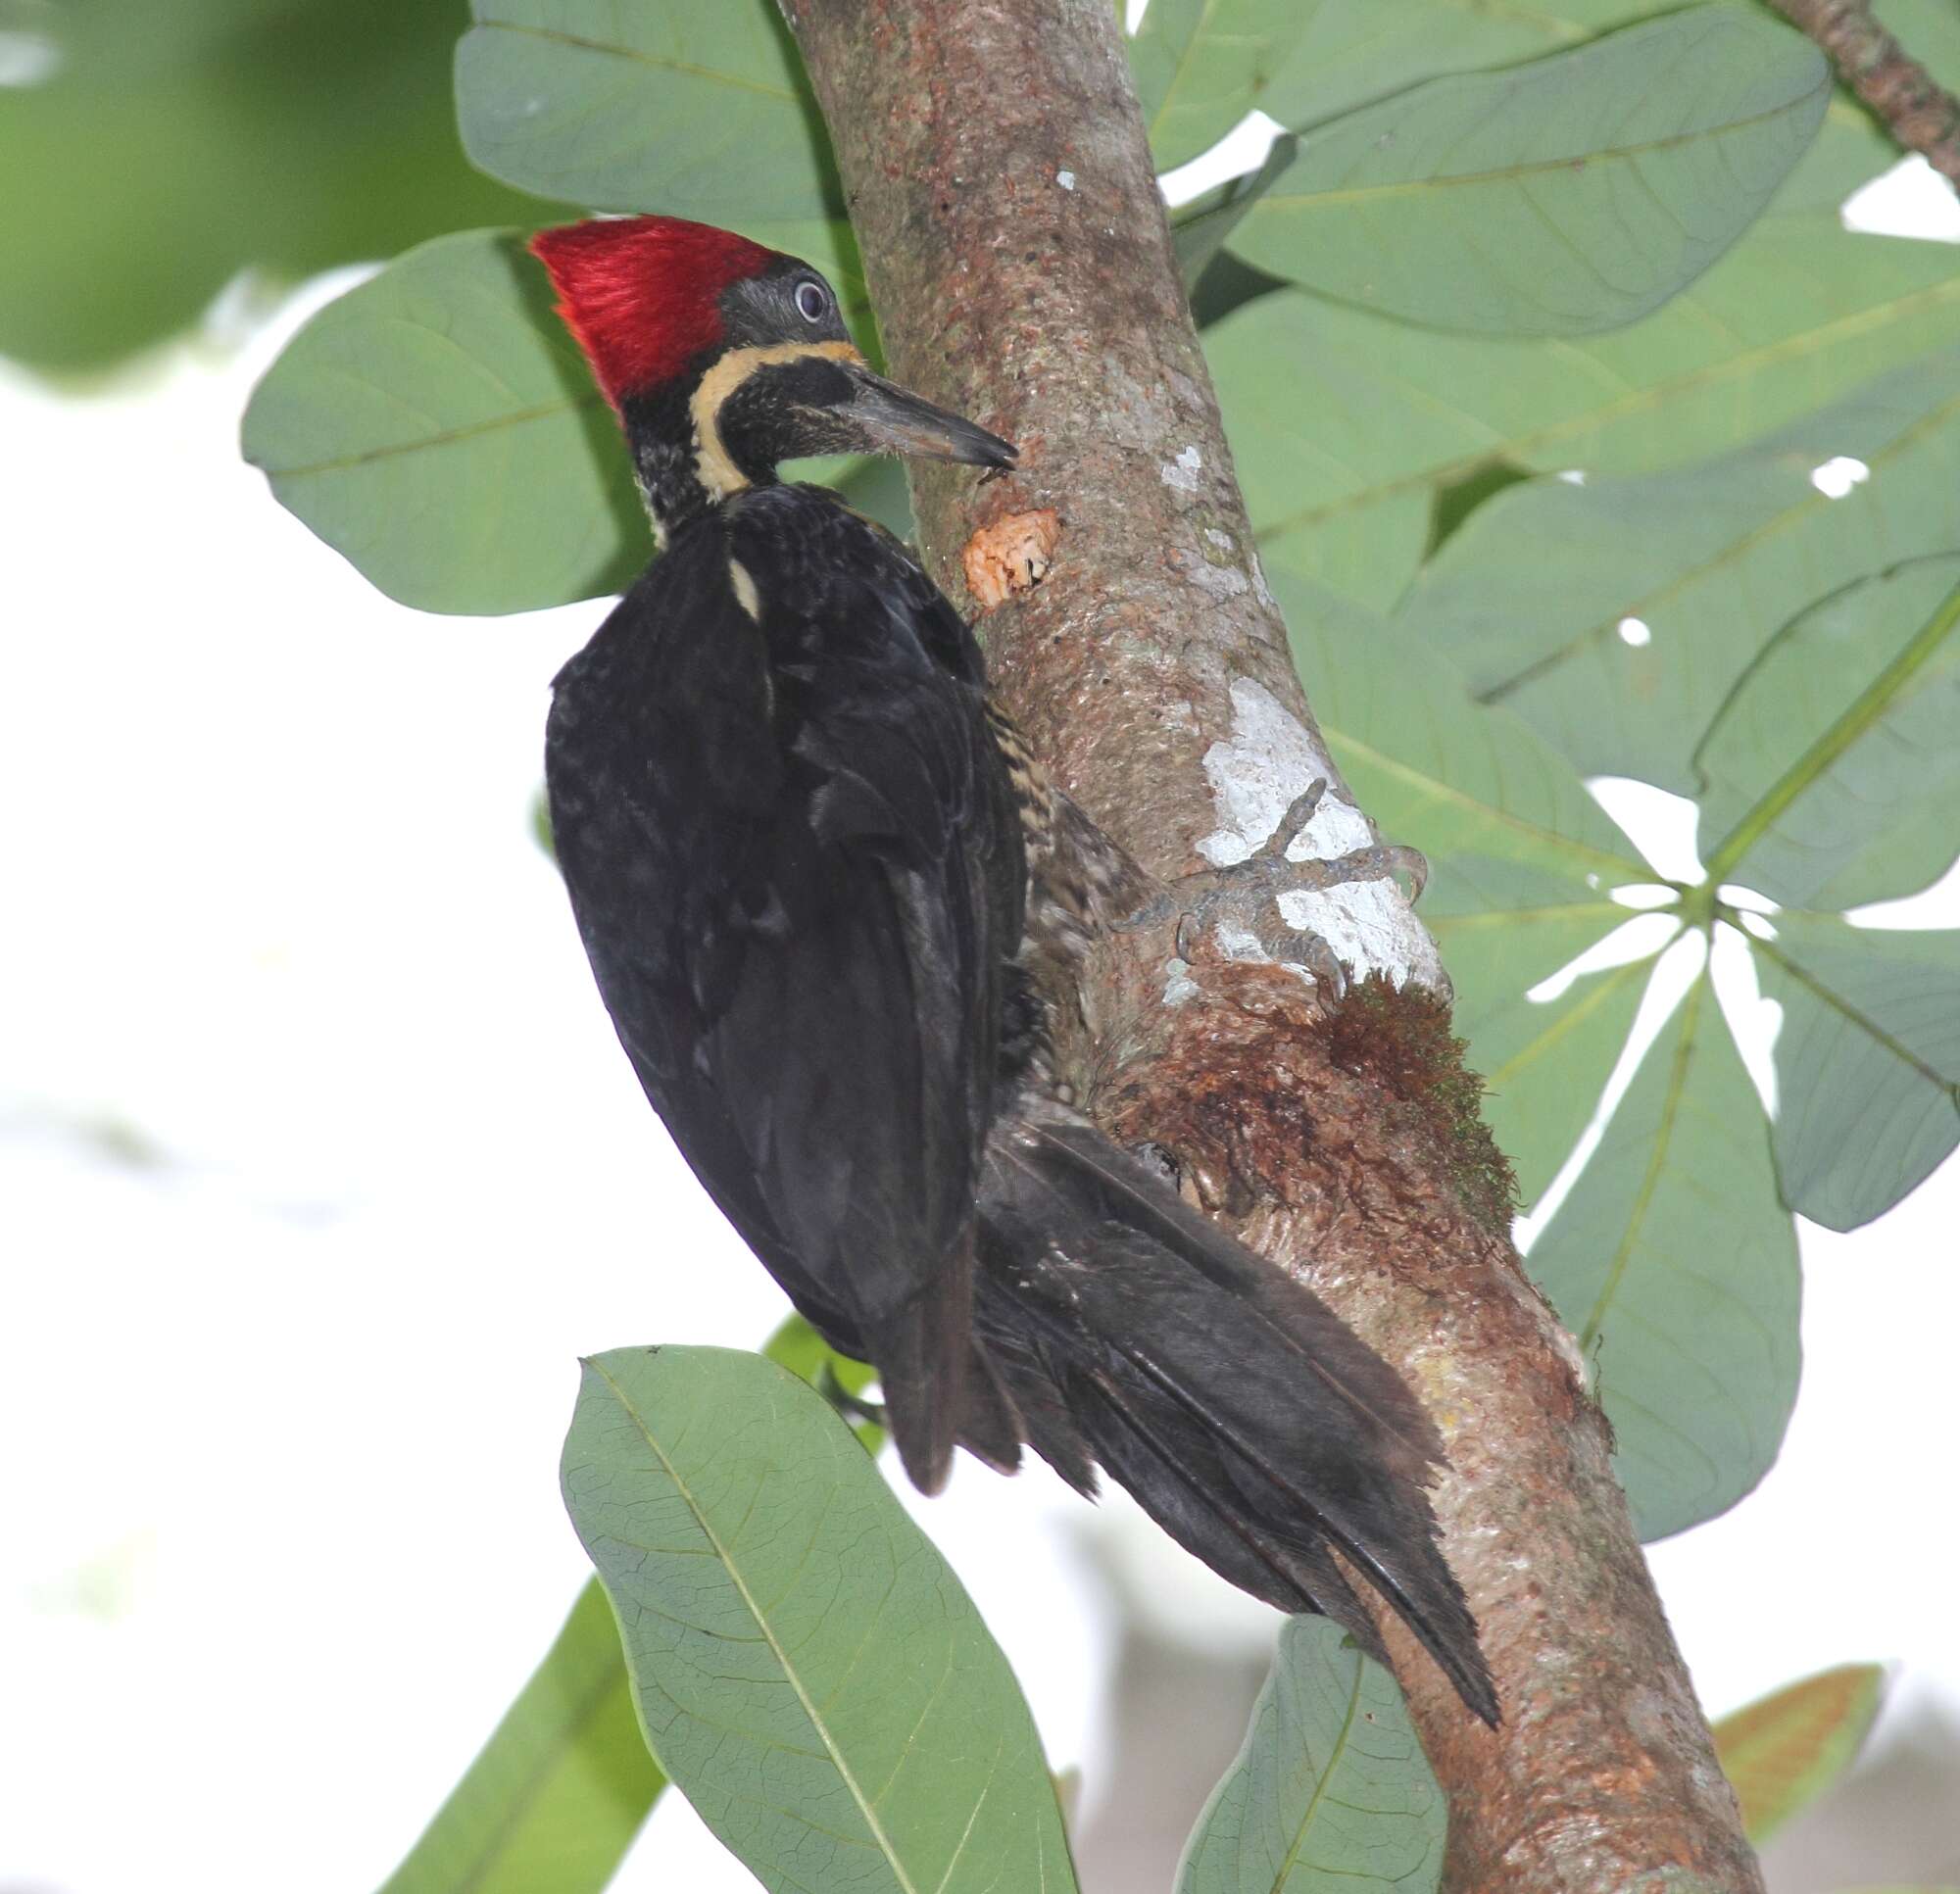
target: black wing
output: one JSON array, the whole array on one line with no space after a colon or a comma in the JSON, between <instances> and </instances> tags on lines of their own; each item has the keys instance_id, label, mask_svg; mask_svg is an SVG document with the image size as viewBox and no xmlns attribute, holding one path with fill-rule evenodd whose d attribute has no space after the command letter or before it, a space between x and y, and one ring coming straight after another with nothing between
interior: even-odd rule
<instances>
[{"instance_id":1,"label":"black wing","mask_svg":"<svg viewBox=\"0 0 1960 1894\"><path fill-rule=\"evenodd\" d=\"M956 615L899 547L824 495L777 487L686 530L559 679L546 753L555 839L599 987L643 1084L698 1176L808 1316L839 1345L876 1362L907 1471L928 1491L943 1483L964 1394L977 1168L991 1107L1004 960L1019 933L1020 846L983 716L978 656Z\"/></svg>"}]
</instances>

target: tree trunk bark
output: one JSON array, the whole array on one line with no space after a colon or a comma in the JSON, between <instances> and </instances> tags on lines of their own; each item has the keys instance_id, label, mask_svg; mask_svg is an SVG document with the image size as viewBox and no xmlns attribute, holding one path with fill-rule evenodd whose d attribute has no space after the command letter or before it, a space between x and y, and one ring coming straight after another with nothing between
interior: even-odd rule
<instances>
[{"instance_id":1,"label":"tree trunk bark","mask_svg":"<svg viewBox=\"0 0 1960 1894\"><path fill-rule=\"evenodd\" d=\"M1457 1890L1760 1889L1761 1879L1609 1468L1610 1438L1572 1343L1527 1279L1509 1239L1508 1175L1483 1129L1448 1028L1447 979L1313 725L1262 573L1176 267L1112 0L782 0L825 111L895 378L1020 443L1022 470L991 481L935 469L913 480L922 546L936 578L960 601L968 543L1059 525L1047 575L989 613L982 628L997 688L1059 784L1148 867L1166 879L1246 856L1318 777L1330 785L1304 834L1310 888L1288 912L1333 947L1354 983L1345 996L1214 938L1181 959L1171 931L1109 940L1082 983L1078 1026L1061 1049L1085 1105L1119 1140L1166 1145L1206 1208L1312 1287L1401 1372L1438 1419L1451 1462L1436 1492L1447 1556L1467 1591L1503 1704L1503 1727L1486 1731L1396 1624L1384 1626L1423 1744L1451 1803L1446 1885Z\"/></svg>"}]
</instances>

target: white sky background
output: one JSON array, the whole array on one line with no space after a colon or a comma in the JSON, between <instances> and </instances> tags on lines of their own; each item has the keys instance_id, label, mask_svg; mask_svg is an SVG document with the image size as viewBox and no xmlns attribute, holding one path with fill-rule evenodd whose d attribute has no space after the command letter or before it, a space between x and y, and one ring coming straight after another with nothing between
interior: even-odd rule
<instances>
[{"instance_id":1,"label":"white sky background","mask_svg":"<svg viewBox=\"0 0 1960 1894\"><path fill-rule=\"evenodd\" d=\"M505 621L429 618L392 607L278 508L235 453L236 418L251 381L327 286L317 285L239 353L182 344L85 403L0 370L0 795L9 812L0 1045L0 1232L8 1313L0 1338L0 1888L11 1894L358 1892L388 1873L543 1652L587 1570L557 1497L556 1465L581 1352L655 1339L759 1344L785 1304L670 1153L601 1011L555 875L528 834L549 678L606 611L604 603ZM1734 1513L1654 1551L1653 1565L1706 1702L1718 1713L1810 1669L1856 1657L1899 1660L1892 1715L1936 1698L1960 1716L1960 1640L1952 1614L1951 1338L1960 1329L1960 1170L1951 1164L1895 1214L1847 1239L1805 1228L1804 1387L1779 1467ZM976 1596L1030 1693L1054 1766L1085 1765L1087 1813L1111 1791L1101 1713L1116 1633L1087 1542L1100 1536L1162 1631L1222 1652L1270 1643L1272 1623L1111 1504L1093 1514L1041 1475L1006 1482L967 1465L945 1501L913 1504ZM669 1795L618 1886L738 1889L752 1884ZM1960 883L1950 880L1915 924L1960 923Z\"/></svg>"}]
</instances>

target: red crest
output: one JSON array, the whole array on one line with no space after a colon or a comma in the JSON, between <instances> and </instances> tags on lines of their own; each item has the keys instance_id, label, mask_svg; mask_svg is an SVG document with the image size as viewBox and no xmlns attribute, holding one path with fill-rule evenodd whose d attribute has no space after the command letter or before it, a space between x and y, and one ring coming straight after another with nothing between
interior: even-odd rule
<instances>
[{"instance_id":1,"label":"red crest","mask_svg":"<svg viewBox=\"0 0 1960 1894\"><path fill-rule=\"evenodd\" d=\"M590 363L600 387L616 410L626 398L652 390L676 375L690 359L720 341L723 329L718 298L731 283L756 276L777 260L777 254L728 231L678 219L646 216L622 219L599 219L538 232L528 246L547 268L558 294L558 311Z\"/></svg>"}]
</instances>

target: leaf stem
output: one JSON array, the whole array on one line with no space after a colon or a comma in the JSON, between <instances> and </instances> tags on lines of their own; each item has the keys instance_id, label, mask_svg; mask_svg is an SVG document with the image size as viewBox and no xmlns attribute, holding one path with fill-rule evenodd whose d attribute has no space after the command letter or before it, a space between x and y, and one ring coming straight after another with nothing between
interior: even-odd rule
<instances>
[{"instance_id":1,"label":"leaf stem","mask_svg":"<svg viewBox=\"0 0 1960 1894\"><path fill-rule=\"evenodd\" d=\"M1870 728L1915 672L1925 664L1960 621L1960 585L1956 585L1926 624L1841 715L1824 731L1732 830L1707 860L1707 883L1714 887L1732 878L1732 872L1785 812Z\"/></svg>"},{"instance_id":2,"label":"leaf stem","mask_svg":"<svg viewBox=\"0 0 1960 1894\"><path fill-rule=\"evenodd\" d=\"M1869 0L1772 0L1780 12L1828 53L1843 79L1904 148L1922 154L1936 170L1960 185L1960 101L1941 87L1874 16Z\"/></svg>"}]
</instances>

